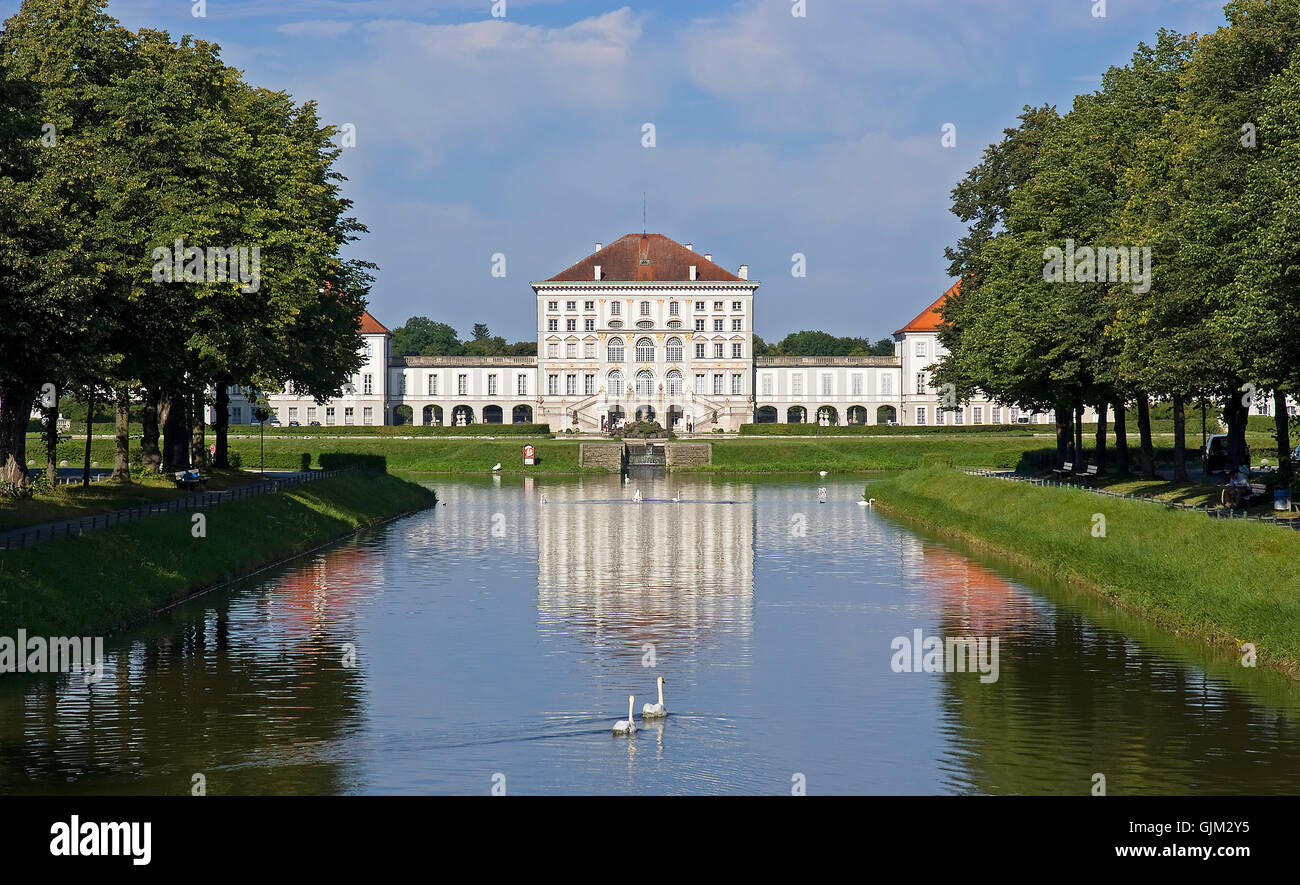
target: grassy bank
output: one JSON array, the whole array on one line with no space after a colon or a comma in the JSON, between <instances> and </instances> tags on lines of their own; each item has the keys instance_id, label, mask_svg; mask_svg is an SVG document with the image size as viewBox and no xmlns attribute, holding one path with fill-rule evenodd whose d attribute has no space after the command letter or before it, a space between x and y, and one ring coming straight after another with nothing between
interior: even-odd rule
<instances>
[{"instance_id":1,"label":"grassy bank","mask_svg":"<svg viewBox=\"0 0 1300 885\"><path fill-rule=\"evenodd\" d=\"M0 555L0 635L12 636L17 628L26 627L30 635L88 635L112 630L201 589L228 581L356 530L435 503L432 491L387 475L356 472L298 486L288 491L206 508L206 538L192 536L192 512L176 513Z\"/></svg>"},{"instance_id":2,"label":"grassy bank","mask_svg":"<svg viewBox=\"0 0 1300 885\"><path fill-rule=\"evenodd\" d=\"M968 475L934 467L872 483L869 492L880 511L990 551L1042 573L1099 593L1112 603L1143 615L1165 629L1216 643L1254 642L1261 660L1294 673L1300 670L1300 591L1295 587L1295 564L1300 558L1300 533L1244 520L1213 520L1202 514L1164 509L1151 503L1102 497L1078 490L1040 487ZM1105 537L1093 537L1096 513L1105 516Z\"/></svg>"}]
</instances>

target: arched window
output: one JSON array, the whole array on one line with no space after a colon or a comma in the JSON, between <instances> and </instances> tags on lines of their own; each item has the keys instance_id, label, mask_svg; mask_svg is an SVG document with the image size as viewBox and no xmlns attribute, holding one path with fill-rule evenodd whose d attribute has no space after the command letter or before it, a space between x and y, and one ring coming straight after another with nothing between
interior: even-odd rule
<instances>
[{"instance_id":1,"label":"arched window","mask_svg":"<svg viewBox=\"0 0 1300 885\"><path fill-rule=\"evenodd\" d=\"M608 374L607 378L608 382L606 390L608 398L616 399L620 398L623 392L624 377L621 370L615 369Z\"/></svg>"},{"instance_id":2,"label":"arched window","mask_svg":"<svg viewBox=\"0 0 1300 885\"><path fill-rule=\"evenodd\" d=\"M678 396L682 395L683 381L682 373L676 370L672 370L667 375L667 391L670 396Z\"/></svg>"},{"instance_id":3,"label":"arched window","mask_svg":"<svg viewBox=\"0 0 1300 885\"><path fill-rule=\"evenodd\" d=\"M613 337L609 342L607 346L607 362L620 363L624 361L624 343L622 339L618 337Z\"/></svg>"},{"instance_id":4,"label":"arched window","mask_svg":"<svg viewBox=\"0 0 1300 885\"><path fill-rule=\"evenodd\" d=\"M674 363L682 361L683 356L682 351L682 342L680 338L673 337L667 340L667 360Z\"/></svg>"},{"instance_id":5,"label":"arched window","mask_svg":"<svg viewBox=\"0 0 1300 885\"><path fill-rule=\"evenodd\" d=\"M654 361L654 345L652 339L647 337L637 340L635 348L635 356L637 362L646 363Z\"/></svg>"},{"instance_id":6,"label":"arched window","mask_svg":"<svg viewBox=\"0 0 1300 885\"><path fill-rule=\"evenodd\" d=\"M637 373L636 380L636 393L641 396L649 396L653 394L653 387L654 385L652 373L646 370Z\"/></svg>"}]
</instances>

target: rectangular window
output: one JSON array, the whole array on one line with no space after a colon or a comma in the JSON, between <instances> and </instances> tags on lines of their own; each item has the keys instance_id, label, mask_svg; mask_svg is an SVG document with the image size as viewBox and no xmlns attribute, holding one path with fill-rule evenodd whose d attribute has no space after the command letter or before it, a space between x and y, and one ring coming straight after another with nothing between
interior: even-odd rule
<instances>
[{"instance_id":1,"label":"rectangular window","mask_svg":"<svg viewBox=\"0 0 1300 885\"><path fill-rule=\"evenodd\" d=\"M610 307L610 312L612 316L617 316L621 315L621 303L616 301L612 301Z\"/></svg>"},{"instance_id":2,"label":"rectangular window","mask_svg":"<svg viewBox=\"0 0 1300 885\"><path fill-rule=\"evenodd\" d=\"M572 396L576 394L577 390L577 376L574 374L567 374L566 379L565 392L567 396Z\"/></svg>"},{"instance_id":3,"label":"rectangular window","mask_svg":"<svg viewBox=\"0 0 1300 885\"><path fill-rule=\"evenodd\" d=\"M915 355L918 357L926 357L926 342L923 340L917 340L915 348Z\"/></svg>"},{"instance_id":4,"label":"rectangular window","mask_svg":"<svg viewBox=\"0 0 1300 885\"><path fill-rule=\"evenodd\" d=\"M733 301L732 306L732 311L740 311L744 308L741 301Z\"/></svg>"},{"instance_id":5,"label":"rectangular window","mask_svg":"<svg viewBox=\"0 0 1300 885\"><path fill-rule=\"evenodd\" d=\"M344 412L344 425L354 425L354 407L345 407Z\"/></svg>"},{"instance_id":6,"label":"rectangular window","mask_svg":"<svg viewBox=\"0 0 1300 885\"><path fill-rule=\"evenodd\" d=\"M977 406L973 408L973 424L980 425L984 423L983 418L983 407Z\"/></svg>"},{"instance_id":7,"label":"rectangular window","mask_svg":"<svg viewBox=\"0 0 1300 885\"><path fill-rule=\"evenodd\" d=\"M650 314L650 302L644 301L640 303L639 311L640 309L640 316L644 317L648 317Z\"/></svg>"},{"instance_id":8,"label":"rectangular window","mask_svg":"<svg viewBox=\"0 0 1300 885\"><path fill-rule=\"evenodd\" d=\"M232 407L232 423L238 424L242 424L242 407Z\"/></svg>"},{"instance_id":9,"label":"rectangular window","mask_svg":"<svg viewBox=\"0 0 1300 885\"><path fill-rule=\"evenodd\" d=\"M334 407L326 407L326 425L334 425L336 422L336 413Z\"/></svg>"},{"instance_id":10,"label":"rectangular window","mask_svg":"<svg viewBox=\"0 0 1300 885\"><path fill-rule=\"evenodd\" d=\"M743 350L743 343L739 342L733 342L732 347L732 357L736 359L742 358Z\"/></svg>"},{"instance_id":11,"label":"rectangular window","mask_svg":"<svg viewBox=\"0 0 1300 885\"><path fill-rule=\"evenodd\" d=\"M573 359L577 358L577 342L568 342L566 345L566 359Z\"/></svg>"},{"instance_id":12,"label":"rectangular window","mask_svg":"<svg viewBox=\"0 0 1300 885\"><path fill-rule=\"evenodd\" d=\"M963 425L965 418L964 409L958 408L954 413L954 425Z\"/></svg>"},{"instance_id":13,"label":"rectangular window","mask_svg":"<svg viewBox=\"0 0 1300 885\"><path fill-rule=\"evenodd\" d=\"M558 309L558 301L547 301L547 310L554 311Z\"/></svg>"},{"instance_id":14,"label":"rectangular window","mask_svg":"<svg viewBox=\"0 0 1300 885\"><path fill-rule=\"evenodd\" d=\"M742 375L734 372L731 377L731 393L734 395L743 394L742 381Z\"/></svg>"},{"instance_id":15,"label":"rectangular window","mask_svg":"<svg viewBox=\"0 0 1300 885\"><path fill-rule=\"evenodd\" d=\"M363 393L366 395L373 395L374 392L373 387L373 375L368 373L363 375Z\"/></svg>"},{"instance_id":16,"label":"rectangular window","mask_svg":"<svg viewBox=\"0 0 1300 885\"><path fill-rule=\"evenodd\" d=\"M680 315L680 303L673 301L675 302L670 302L669 309L669 315L675 317Z\"/></svg>"},{"instance_id":17,"label":"rectangular window","mask_svg":"<svg viewBox=\"0 0 1300 885\"><path fill-rule=\"evenodd\" d=\"M553 396L558 395L559 387L559 380L557 374L550 374L548 377L548 394Z\"/></svg>"},{"instance_id":18,"label":"rectangular window","mask_svg":"<svg viewBox=\"0 0 1300 885\"><path fill-rule=\"evenodd\" d=\"M705 376L702 372L695 375L695 384L694 393L702 393L705 389Z\"/></svg>"},{"instance_id":19,"label":"rectangular window","mask_svg":"<svg viewBox=\"0 0 1300 885\"><path fill-rule=\"evenodd\" d=\"M558 331L558 319L552 318L547 320L547 331L554 332Z\"/></svg>"},{"instance_id":20,"label":"rectangular window","mask_svg":"<svg viewBox=\"0 0 1300 885\"><path fill-rule=\"evenodd\" d=\"M892 395L892 375L888 374L881 375L881 394L886 395Z\"/></svg>"},{"instance_id":21,"label":"rectangular window","mask_svg":"<svg viewBox=\"0 0 1300 885\"><path fill-rule=\"evenodd\" d=\"M763 396L773 396L773 377L769 374L765 374L761 376L761 388Z\"/></svg>"},{"instance_id":22,"label":"rectangular window","mask_svg":"<svg viewBox=\"0 0 1300 885\"><path fill-rule=\"evenodd\" d=\"M460 396L466 396L468 393L468 374L459 374L457 377L457 394Z\"/></svg>"},{"instance_id":23,"label":"rectangular window","mask_svg":"<svg viewBox=\"0 0 1300 885\"><path fill-rule=\"evenodd\" d=\"M713 327L715 332L719 332L723 331L723 319L715 319Z\"/></svg>"},{"instance_id":24,"label":"rectangular window","mask_svg":"<svg viewBox=\"0 0 1300 885\"><path fill-rule=\"evenodd\" d=\"M945 412L937 406L934 415L934 423L936 426L945 424Z\"/></svg>"},{"instance_id":25,"label":"rectangular window","mask_svg":"<svg viewBox=\"0 0 1300 885\"><path fill-rule=\"evenodd\" d=\"M495 374L489 374L487 377L487 392L489 396L496 396L498 392L497 382L499 377Z\"/></svg>"},{"instance_id":26,"label":"rectangular window","mask_svg":"<svg viewBox=\"0 0 1300 885\"><path fill-rule=\"evenodd\" d=\"M595 320L592 318L584 319L584 331L590 332L594 331L595 327Z\"/></svg>"},{"instance_id":27,"label":"rectangular window","mask_svg":"<svg viewBox=\"0 0 1300 885\"><path fill-rule=\"evenodd\" d=\"M715 374L713 377L713 393L716 395L723 395L723 374Z\"/></svg>"},{"instance_id":28,"label":"rectangular window","mask_svg":"<svg viewBox=\"0 0 1300 885\"><path fill-rule=\"evenodd\" d=\"M559 344L554 342L547 345L547 358L554 359L558 358L559 348Z\"/></svg>"},{"instance_id":29,"label":"rectangular window","mask_svg":"<svg viewBox=\"0 0 1300 885\"><path fill-rule=\"evenodd\" d=\"M590 396L595 393L595 374L586 374L584 377L584 395Z\"/></svg>"},{"instance_id":30,"label":"rectangular window","mask_svg":"<svg viewBox=\"0 0 1300 885\"><path fill-rule=\"evenodd\" d=\"M566 319L566 331L571 332L576 331L576 327L577 319Z\"/></svg>"},{"instance_id":31,"label":"rectangular window","mask_svg":"<svg viewBox=\"0 0 1300 885\"><path fill-rule=\"evenodd\" d=\"M701 342L697 342L695 345L695 357L698 359L705 359L705 343Z\"/></svg>"},{"instance_id":32,"label":"rectangular window","mask_svg":"<svg viewBox=\"0 0 1300 885\"><path fill-rule=\"evenodd\" d=\"M435 374L429 374L427 381L427 391L429 396L437 396L438 392L438 376Z\"/></svg>"},{"instance_id":33,"label":"rectangular window","mask_svg":"<svg viewBox=\"0 0 1300 885\"><path fill-rule=\"evenodd\" d=\"M851 377L851 395L856 396L861 396L863 393L863 376L860 374L853 374Z\"/></svg>"},{"instance_id":34,"label":"rectangular window","mask_svg":"<svg viewBox=\"0 0 1300 885\"><path fill-rule=\"evenodd\" d=\"M584 301L584 311L590 311L594 310L595 306L595 302L591 300Z\"/></svg>"},{"instance_id":35,"label":"rectangular window","mask_svg":"<svg viewBox=\"0 0 1300 885\"><path fill-rule=\"evenodd\" d=\"M991 409L991 423L996 424L1002 424L1002 410L1000 406L993 406Z\"/></svg>"},{"instance_id":36,"label":"rectangular window","mask_svg":"<svg viewBox=\"0 0 1300 885\"><path fill-rule=\"evenodd\" d=\"M295 407L290 407L288 410L288 417L291 422L298 420L298 409Z\"/></svg>"},{"instance_id":37,"label":"rectangular window","mask_svg":"<svg viewBox=\"0 0 1300 885\"><path fill-rule=\"evenodd\" d=\"M705 320L701 318L697 318L695 321L695 331L701 332L705 331Z\"/></svg>"},{"instance_id":38,"label":"rectangular window","mask_svg":"<svg viewBox=\"0 0 1300 885\"><path fill-rule=\"evenodd\" d=\"M596 356L596 344L593 342L586 342L584 345L584 358L589 359L594 359Z\"/></svg>"},{"instance_id":39,"label":"rectangular window","mask_svg":"<svg viewBox=\"0 0 1300 885\"><path fill-rule=\"evenodd\" d=\"M797 397L803 395L803 381L804 379L802 374L795 374L791 376L791 395Z\"/></svg>"},{"instance_id":40,"label":"rectangular window","mask_svg":"<svg viewBox=\"0 0 1300 885\"><path fill-rule=\"evenodd\" d=\"M823 374L821 377L821 391L823 396L828 396L832 395L832 376L828 374Z\"/></svg>"},{"instance_id":41,"label":"rectangular window","mask_svg":"<svg viewBox=\"0 0 1300 885\"><path fill-rule=\"evenodd\" d=\"M723 345L720 341L714 344L714 354L715 358L721 359L723 356Z\"/></svg>"},{"instance_id":42,"label":"rectangular window","mask_svg":"<svg viewBox=\"0 0 1300 885\"><path fill-rule=\"evenodd\" d=\"M916 378L916 393L921 394L925 392L926 382L925 373L917 373Z\"/></svg>"},{"instance_id":43,"label":"rectangular window","mask_svg":"<svg viewBox=\"0 0 1300 885\"><path fill-rule=\"evenodd\" d=\"M317 420L317 415L318 411L316 407L307 407L307 418L309 425L315 423Z\"/></svg>"},{"instance_id":44,"label":"rectangular window","mask_svg":"<svg viewBox=\"0 0 1300 885\"><path fill-rule=\"evenodd\" d=\"M576 301L566 301L566 310L571 311L576 310Z\"/></svg>"},{"instance_id":45,"label":"rectangular window","mask_svg":"<svg viewBox=\"0 0 1300 885\"><path fill-rule=\"evenodd\" d=\"M724 307L724 302L720 301L714 301L714 311L722 311Z\"/></svg>"},{"instance_id":46,"label":"rectangular window","mask_svg":"<svg viewBox=\"0 0 1300 885\"><path fill-rule=\"evenodd\" d=\"M742 320L737 318L732 320L732 331L742 331Z\"/></svg>"},{"instance_id":47,"label":"rectangular window","mask_svg":"<svg viewBox=\"0 0 1300 885\"><path fill-rule=\"evenodd\" d=\"M526 396L528 392L527 375L521 374L517 376L517 394L520 396Z\"/></svg>"},{"instance_id":48,"label":"rectangular window","mask_svg":"<svg viewBox=\"0 0 1300 885\"><path fill-rule=\"evenodd\" d=\"M701 301L696 301L694 304L694 309L697 311L705 311L705 302Z\"/></svg>"},{"instance_id":49,"label":"rectangular window","mask_svg":"<svg viewBox=\"0 0 1300 885\"><path fill-rule=\"evenodd\" d=\"M373 425L373 407L363 407L363 425Z\"/></svg>"},{"instance_id":50,"label":"rectangular window","mask_svg":"<svg viewBox=\"0 0 1300 885\"><path fill-rule=\"evenodd\" d=\"M916 412L916 425L925 425L927 422L927 411L926 407L917 407Z\"/></svg>"}]
</instances>

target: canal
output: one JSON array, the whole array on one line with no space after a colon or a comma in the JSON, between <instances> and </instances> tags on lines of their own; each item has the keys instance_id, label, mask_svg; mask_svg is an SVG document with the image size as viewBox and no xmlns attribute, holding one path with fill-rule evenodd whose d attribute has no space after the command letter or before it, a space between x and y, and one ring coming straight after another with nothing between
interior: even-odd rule
<instances>
[{"instance_id":1,"label":"canal","mask_svg":"<svg viewBox=\"0 0 1300 885\"><path fill-rule=\"evenodd\" d=\"M1242 667L1235 657L1164 633L1103 603L918 533L861 506L863 479L735 479L649 474L631 478L429 480L444 504L173 610L150 624L107 638L104 680L87 686L81 676L9 676L0 683L0 793L189 794L200 783L208 794L490 794L775 794L1089 794L1101 774L1108 794L1293 794L1300 790L1300 691L1287 676ZM997 639L995 671L898 672L900 642L918 637ZM641 704L653 701L657 676L665 677L666 720L640 722ZM631 738L610 735L635 694L639 731Z\"/></svg>"}]
</instances>

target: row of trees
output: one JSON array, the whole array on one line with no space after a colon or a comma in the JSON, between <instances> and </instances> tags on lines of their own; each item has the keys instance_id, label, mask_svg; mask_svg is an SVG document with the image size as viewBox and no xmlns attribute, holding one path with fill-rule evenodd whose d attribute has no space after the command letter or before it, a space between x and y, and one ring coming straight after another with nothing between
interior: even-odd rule
<instances>
[{"instance_id":1,"label":"row of trees","mask_svg":"<svg viewBox=\"0 0 1300 885\"><path fill-rule=\"evenodd\" d=\"M488 325L481 323L474 324L469 340L462 341L453 326L421 316L410 317L405 324L393 330L392 345L394 355L399 356L537 356L537 345L535 341L521 341L509 345L503 337L491 335Z\"/></svg>"},{"instance_id":2,"label":"row of trees","mask_svg":"<svg viewBox=\"0 0 1300 885\"><path fill-rule=\"evenodd\" d=\"M209 389L215 391L217 467L226 464L226 392L232 384L279 390L287 381L313 396L335 395L361 364L358 328L373 264L339 259L340 249L365 228L347 214L351 203L340 196L332 127L322 125L313 102L298 106L287 94L254 87L222 62L216 44L145 29L133 34L104 12L105 0L26 0L0 31L0 416L0 479L7 494L27 494L26 430L34 402L46 405L46 464L54 473L58 397L77 391L88 401L111 397L118 418L114 479L129 481L128 407L143 401L142 461L146 468L174 468L205 462L204 412Z\"/></svg>"},{"instance_id":3,"label":"row of trees","mask_svg":"<svg viewBox=\"0 0 1300 885\"><path fill-rule=\"evenodd\" d=\"M856 337L838 337L822 331L801 331L791 333L776 343L768 344L755 334L753 341L754 356L894 356L894 343L892 338L883 338L873 343L869 339Z\"/></svg>"},{"instance_id":4,"label":"row of trees","mask_svg":"<svg viewBox=\"0 0 1300 885\"><path fill-rule=\"evenodd\" d=\"M948 350L933 378L965 398L978 389L1021 408L1056 409L1059 459L1077 459L1082 452L1081 410L1086 403L1098 409L1097 457L1105 459L1108 409L1115 409L1118 465L1127 470L1126 405L1137 405L1143 473L1155 470L1148 415L1152 399L1172 402L1175 421L1175 476L1186 477L1184 409L1188 403L1207 398L1222 408L1232 463L1244 463L1248 407L1268 390L1276 399L1279 458L1285 466L1289 452L1286 393L1300 390L1300 0L1235 0L1226 6L1228 25L1205 37L1160 31L1153 46L1140 44L1129 65L1107 71L1097 92L1079 96L1063 116L1052 106L1028 107L953 192L953 212L968 225L966 236L946 252L962 290L944 306L941 340Z\"/></svg>"}]
</instances>

